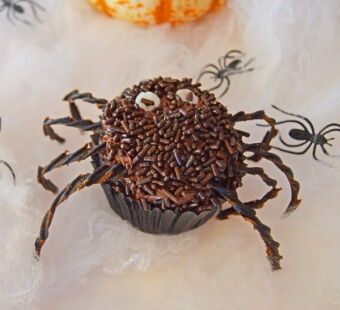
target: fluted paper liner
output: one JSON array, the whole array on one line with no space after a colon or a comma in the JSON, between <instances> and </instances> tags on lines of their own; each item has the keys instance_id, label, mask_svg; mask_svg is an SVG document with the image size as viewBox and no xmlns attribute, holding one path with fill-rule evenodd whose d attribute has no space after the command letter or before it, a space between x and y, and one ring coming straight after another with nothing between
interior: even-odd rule
<instances>
[{"instance_id":1,"label":"fluted paper liner","mask_svg":"<svg viewBox=\"0 0 340 310\"><path fill-rule=\"evenodd\" d=\"M102 187L106 195L111 207L121 218L130 222L135 227L144 232L156 234L176 234L190 230L191 230L200 226L210 219L216 212L218 208L215 208L210 211L204 211L199 214L197 214L191 211L183 211L179 208L172 210L163 210L158 207L145 211L140 201L132 199L131 197L125 197L125 195L117 191L108 183L102 183ZM98 167L98 157L93 157L93 161L92 164L96 167Z\"/></svg>"}]
</instances>

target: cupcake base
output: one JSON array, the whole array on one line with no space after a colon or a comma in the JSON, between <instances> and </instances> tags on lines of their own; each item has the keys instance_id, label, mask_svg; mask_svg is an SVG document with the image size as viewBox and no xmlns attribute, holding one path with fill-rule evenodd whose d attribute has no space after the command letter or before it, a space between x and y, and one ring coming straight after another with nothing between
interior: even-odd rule
<instances>
[{"instance_id":1,"label":"cupcake base","mask_svg":"<svg viewBox=\"0 0 340 310\"><path fill-rule=\"evenodd\" d=\"M217 207L209 211L204 211L199 214L197 214L191 211L184 211L179 208L172 210L165 210L155 207L151 210L145 211L140 201L132 199L131 197L125 197L125 195L117 191L108 183L101 184L111 207L122 219L130 222L133 226L146 233L159 234L177 234L197 228L207 222L217 212ZM92 163L95 168L99 168L99 159L97 155L92 158Z\"/></svg>"}]
</instances>

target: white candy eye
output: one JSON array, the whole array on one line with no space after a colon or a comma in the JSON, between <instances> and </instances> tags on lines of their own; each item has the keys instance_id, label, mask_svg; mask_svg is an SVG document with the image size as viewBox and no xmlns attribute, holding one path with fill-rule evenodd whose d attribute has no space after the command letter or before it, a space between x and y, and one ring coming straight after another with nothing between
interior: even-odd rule
<instances>
[{"instance_id":1,"label":"white candy eye","mask_svg":"<svg viewBox=\"0 0 340 310\"><path fill-rule=\"evenodd\" d=\"M145 110L150 110L160 105L160 99L157 95L152 92L148 92L150 91L146 92L142 92L137 95L135 102L137 104L142 108Z\"/></svg>"},{"instance_id":2,"label":"white candy eye","mask_svg":"<svg viewBox=\"0 0 340 310\"><path fill-rule=\"evenodd\" d=\"M176 92L176 95L181 98L182 101L186 101L190 103L197 104L199 100L199 99L191 90L187 89L181 89Z\"/></svg>"}]
</instances>

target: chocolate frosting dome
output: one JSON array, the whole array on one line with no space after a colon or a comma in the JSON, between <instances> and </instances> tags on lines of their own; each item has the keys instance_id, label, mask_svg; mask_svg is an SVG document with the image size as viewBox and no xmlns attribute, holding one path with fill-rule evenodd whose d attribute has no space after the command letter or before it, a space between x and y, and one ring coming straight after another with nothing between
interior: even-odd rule
<instances>
[{"instance_id":1,"label":"chocolate frosting dome","mask_svg":"<svg viewBox=\"0 0 340 310\"><path fill-rule=\"evenodd\" d=\"M220 206L221 200L212 185L221 186L226 189L234 190L241 185L241 179L243 175L239 170L241 166L245 167L241 140L243 133L233 128L233 117L221 103L217 102L213 94L199 89L200 84L192 84L192 80L185 78L181 80L160 77L154 79L146 80L130 88L125 89L120 96L116 98L106 105L102 117L102 125L105 132L100 138L100 142L106 142L106 149L100 153L100 159L107 165L114 165L120 162L126 169L112 185L127 196L141 201L145 210L157 207L164 209L180 208L198 213Z\"/></svg>"}]
</instances>

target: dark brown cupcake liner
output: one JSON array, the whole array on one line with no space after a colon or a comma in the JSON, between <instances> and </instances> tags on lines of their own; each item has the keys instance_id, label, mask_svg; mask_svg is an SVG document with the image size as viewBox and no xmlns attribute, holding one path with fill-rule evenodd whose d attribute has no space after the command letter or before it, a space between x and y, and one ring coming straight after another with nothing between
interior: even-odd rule
<instances>
[{"instance_id":1,"label":"dark brown cupcake liner","mask_svg":"<svg viewBox=\"0 0 340 310\"><path fill-rule=\"evenodd\" d=\"M130 197L125 197L125 195L117 191L108 183L101 184L111 207L122 219L130 222L133 226L146 233L159 234L177 234L197 228L207 222L216 213L217 209L216 207L209 211L204 211L199 214L189 211L182 210L179 208L172 210L162 210L161 208L155 207L146 211L139 200L135 200ZM97 156L92 158L92 163L95 168L99 167L99 160Z\"/></svg>"}]
</instances>

